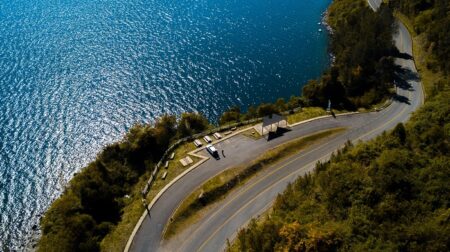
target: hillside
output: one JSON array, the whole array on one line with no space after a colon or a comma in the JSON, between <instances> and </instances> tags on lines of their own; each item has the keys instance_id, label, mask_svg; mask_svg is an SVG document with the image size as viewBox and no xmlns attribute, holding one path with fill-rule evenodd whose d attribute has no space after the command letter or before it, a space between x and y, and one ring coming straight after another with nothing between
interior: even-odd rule
<instances>
[{"instance_id":1,"label":"hillside","mask_svg":"<svg viewBox=\"0 0 450 252\"><path fill-rule=\"evenodd\" d=\"M361 107L368 107L381 101L390 95L394 77L394 56L397 52L393 42L392 35L396 28L392 11L383 5L377 13L368 8L365 0L334 0L328 10L327 21L333 31L330 37L330 51L334 56L332 67L317 80L312 80L304 86L302 94L306 104L325 107L329 99L335 108L355 109Z\"/></svg>"},{"instance_id":2,"label":"hillside","mask_svg":"<svg viewBox=\"0 0 450 252\"><path fill-rule=\"evenodd\" d=\"M450 121L449 92L445 92L431 99L418 111L407 125L399 124L392 132L387 133L368 143L348 146L331 158L330 162L317 165L315 173L299 179L277 198L271 213L262 221L252 221L249 227L240 232L232 251L312 251L384 250L393 251L448 251L450 232L450 174L449 157Z\"/></svg>"},{"instance_id":3,"label":"hillside","mask_svg":"<svg viewBox=\"0 0 450 252\"><path fill-rule=\"evenodd\" d=\"M132 128L122 141L106 147L95 160L73 178L62 195L53 203L41 221L42 235L39 245L39 251L98 251L105 236L120 225L127 205L134 201L140 204L141 194L132 192L140 191L139 183L149 177L150 169L160 158L169 145L178 139L207 129L210 125L204 118L197 114L184 114L177 120L175 116L164 116L151 125L138 125ZM262 104L257 107L252 107L244 114L237 108L232 108L221 117L220 124L258 117L303 106L325 106L329 98L333 101L333 107L352 108L371 105L381 101L388 96L392 85L393 64L391 35L393 28L393 16L389 9L383 7L381 18L366 7L363 0L336 0L330 11L330 25L334 28L331 49L335 54L336 60L334 66L317 81L310 82L304 90L304 97L293 97L286 103L282 98L274 104ZM383 155L384 147L394 146L393 153L399 156L406 153L417 155L406 160L413 165L417 159L422 166L413 169L422 169L435 159L441 167L448 159L438 159L448 152L448 135L449 128L447 124L448 94L442 94L427 103L421 114L430 116L433 120L416 116L416 120L422 118L423 136L417 139L411 122L403 132L401 125L396 132L397 136L391 134L367 145L373 147L348 147L347 152L334 157L333 162L348 158L349 153L357 152L367 156L365 160L352 163L355 168L341 176L355 177L355 185L361 188L372 184L356 183L359 178L370 181L371 174L361 172L373 166L371 158L390 157L390 152ZM315 214L328 214L320 220L335 226L317 228L317 235L330 231L341 241L351 236L350 227L341 223L346 219L347 205L337 205L327 210L325 198L315 203L320 211L314 210ZM274 219L272 235L266 248L287 245L280 242L280 231L285 225L312 224L313 216L305 220L294 214L289 215L287 211L300 211L293 208L283 210L286 214ZM264 232L255 232L259 228L267 224L253 224L245 231L241 232L242 246L258 251L256 245L263 245ZM291 199L302 201L311 195L305 193L302 197L294 184L290 189L293 195L289 195L282 201L283 195L277 202L274 214L286 204L292 205ZM318 186L315 181L322 173L306 178L312 189ZM334 169L332 164L325 164L320 166L324 172ZM433 152L427 148L437 148L440 156L432 157ZM247 244L249 238L259 242L253 247ZM424 146L429 137L435 137L436 141ZM346 198L351 193L342 194L333 196ZM340 14L350 13L349 21ZM428 210L424 209L423 216L429 216ZM341 213L337 217L326 212ZM348 200L345 204L353 205L353 201ZM440 201L436 204L440 207L444 204ZM363 17L365 22L356 22ZM342 226L345 232L338 232ZM365 36L367 40L357 40ZM337 181L336 188L342 186ZM430 181L437 184L443 181ZM350 1L354 5L347 5ZM428 125L442 125L434 127Z\"/></svg>"},{"instance_id":4,"label":"hillside","mask_svg":"<svg viewBox=\"0 0 450 252\"><path fill-rule=\"evenodd\" d=\"M428 46L427 70L436 75L445 77L428 84L433 86L423 107L415 113L406 125L400 124L393 130L367 143L350 144L333 156L329 162L317 164L315 173L299 178L277 197L272 210L262 218L251 222L248 227L240 231L229 251L446 251L450 250L450 184L450 152L450 95L445 58L447 48L442 48L450 39L448 32L444 32L449 26L444 26L449 17L438 13L448 13L450 4L444 5L445 1L391 1L390 6L413 20L416 32L420 32L425 39L424 44ZM429 17L429 23L422 20Z\"/></svg>"}]
</instances>

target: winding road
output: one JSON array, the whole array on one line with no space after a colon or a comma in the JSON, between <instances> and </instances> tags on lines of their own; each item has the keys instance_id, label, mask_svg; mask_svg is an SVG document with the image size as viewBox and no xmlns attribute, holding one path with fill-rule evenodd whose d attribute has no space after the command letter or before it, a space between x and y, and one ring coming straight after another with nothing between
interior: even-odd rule
<instances>
[{"instance_id":1,"label":"winding road","mask_svg":"<svg viewBox=\"0 0 450 252\"><path fill-rule=\"evenodd\" d=\"M285 189L287 184L294 181L297 177L313 170L316 162L320 160L324 161L330 157L331 153L341 147L348 140L354 141L372 139L386 130L392 129L396 124L407 121L412 113L423 104L424 98L422 87L412 57L405 59L397 59L396 63L403 69L398 72L397 95L390 105L382 111L322 118L297 125L280 137L268 142L264 139L254 140L241 135L234 136L216 145L219 151L224 150L226 157L219 160L210 159L187 174L177 181L165 191L151 208L151 218L146 216L132 240L129 250L134 251L219 251L224 249L227 239L232 240L235 236L237 231L247 223L251 218L256 217L270 207L275 197ZM348 130L330 139L325 143L315 145L261 172L232 194L228 195L224 200L212 207L197 223L170 240L162 242L164 227L179 204L197 187L212 177L226 169L249 162L266 151L287 141L323 130L330 129L343 126ZM411 37L404 25L399 23L399 32L393 36L397 46L402 55L412 55L412 42ZM381 2L380 0L368 0L371 7L376 10Z\"/></svg>"}]
</instances>

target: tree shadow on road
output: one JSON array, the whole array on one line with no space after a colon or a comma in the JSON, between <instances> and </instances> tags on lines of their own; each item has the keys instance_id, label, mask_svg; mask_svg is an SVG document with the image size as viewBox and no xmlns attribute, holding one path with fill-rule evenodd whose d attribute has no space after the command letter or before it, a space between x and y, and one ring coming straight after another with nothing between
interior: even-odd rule
<instances>
[{"instance_id":1,"label":"tree shadow on road","mask_svg":"<svg viewBox=\"0 0 450 252\"><path fill-rule=\"evenodd\" d=\"M398 58L408 60L413 60L413 56L410 54L406 53L402 53L397 50L391 54L393 55L391 56Z\"/></svg>"},{"instance_id":2,"label":"tree shadow on road","mask_svg":"<svg viewBox=\"0 0 450 252\"><path fill-rule=\"evenodd\" d=\"M409 105L411 104L409 98L406 97L406 96L395 94L396 95L392 95L394 96L392 97L394 101L399 101L397 102L404 103Z\"/></svg>"},{"instance_id":3,"label":"tree shadow on road","mask_svg":"<svg viewBox=\"0 0 450 252\"><path fill-rule=\"evenodd\" d=\"M417 73L414 72L408 69L399 66L395 69L395 73L394 80L395 86L401 89L410 91L414 91L414 89L411 84L410 82L413 81L419 81L420 79Z\"/></svg>"}]
</instances>

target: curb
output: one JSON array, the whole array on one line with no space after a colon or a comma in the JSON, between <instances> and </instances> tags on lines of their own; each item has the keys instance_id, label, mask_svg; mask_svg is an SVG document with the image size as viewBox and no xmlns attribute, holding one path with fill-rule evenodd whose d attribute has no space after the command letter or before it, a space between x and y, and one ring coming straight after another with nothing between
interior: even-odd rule
<instances>
[{"instance_id":1,"label":"curb","mask_svg":"<svg viewBox=\"0 0 450 252\"><path fill-rule=\"evenodd\" d=\"M187 174L196 168L209 159L209 158L198 154L196 154L207 147L202 147L188 153L188 154L201 158L201 160L195 164L179 175L170 182L156 195L148 206L149 211L154 204L158 201L162 194L166 191L175 183ZM145 210L135 227L127 242L124 252L128 252L134 239L134 237L139 229L147 214ZM325 115L319 117L313 118L299 122L295 123L291 125L288 124L289 127L294 127L306 123L313 121L322 119L332 117L332 115ZM214 143L218 143L230 138L254 127L255 126L251 126L238 131L223 138ZM339 114L335 116L341 116L357 114L373 112L371 110L366 112L351 112ZM425 91L421 82L422 90L422 97L421 102L423 105L425 98ZM391 102L379 110L383 110L389 107L393 103ZM409 34L412 41L413 42L411 33L405 25L399 20L406 28ZM417 72L417 66L414 58L413 62ZM368 2L370 7L373 8L369 0ZM411 44L414 46L414 43ZM414 54L414 52L411 53Z\"/></svg>"},{"instance_id":2,"label":"curb","mask_svg":"<svg viewBox=\"0 0 450 252\"><path fill-rule=\"evenodd\" d=\"M161 190L159 192L148 205L147 207L149 211L150 211L154 204L158 201L162 194L166 192L171 186L187 174L209 159L209 158L204 157L199 155L194 155L197 157L203 158L202 159L179 175L170 182ZM134 237L139 229L141 227L142 223L147 215L147 211L144 211L138 222L137 222L133 231L127 242L126 246L124 250L126 252L128 252L134 239Z\"/></svg>"},{"instance_id":3,"label":"curb","mask_svg":"<svg viewBox=\"0 0 450 252\"><path fill-rule=\"evenodd\" d=\"M187 154L200 158L201 160L196 163L180 174L171 181L162 189L159 192L148 205L147 207L150 211L153 206L166 191L174 184L183 177L209 159L209 157L205 157L197 153L207 148L204 146L194 150ZM130 236L125 247L124 252L128 252L130 249L135 236L137 232L141 226L147 214L145 210L142 215L136 224L131 235ZM233 133L225 137L214 142L214 143L218 143L228 139L254 127L252 126L240 130Z\"/></svg>"},{"instance_id":4,"label":"curb","mask_svg":"<svg viewBox=\"0 0 450 252\"><path fill-rule=\"evenodd\" d=\"M174 184L179 180L190 172L195 169L209 159L209 157L205 157L197 153L207 148L204 146L194 150L188 153L190 155L201 158L201 160L196 163L175 178L168 184L162 189L160 191L153 199L148 205L147 207L150 211L153 206L166 191ZM135 236L137 232L140 228L147 214L145 210L136 224L131 235L130 236L125 247L124 252L129 252L130 249ZM288 124L289 127L293 127L313 121L322 119L332 117L332 115L325 115L323 116L317 117L298 122L291 125ZM233 133L221 139L214 142L215 143L219 143L237 135L254 127L255 126L251 126L240 130ZM337 114L336 117L356 114L360 114L363 112L349 112L347 113Z\"/></svg>"}]
</instances>

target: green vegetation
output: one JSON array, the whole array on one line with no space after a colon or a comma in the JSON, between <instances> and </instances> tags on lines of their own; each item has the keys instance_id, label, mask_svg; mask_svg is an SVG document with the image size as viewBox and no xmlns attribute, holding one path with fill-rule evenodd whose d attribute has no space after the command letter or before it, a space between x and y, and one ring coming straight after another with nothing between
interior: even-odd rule
<instances>
[{"instance_id":1,"label":"green vegetation","mask_svg":"<svg viewBox=\"0 0 450 252\"><path fill-rule=\"evenodd\" d=\"M450 3L445 7L441 1L432 1L421 4L416 1L393 1L388 4L396 10L395 14L405 25L413 36L413 50L416 66L420 74L426 96L433 95L442 91L442 89L449 86L450 80L448 76L449 70L449 46L450 42L447 35L447 38L442 35L450 33L449 22L450 18L446 15L441 14L450 11ZM431 30L435 33L441 34L438 39L438 44L430 34ZM446 60L438 59L444 57L447 53ZM427 29L427 27L435 27L432 29Z\"/></svg>"},{"instance_id":2,"label":"green vegetation","mask_svg":"<svg viewBox=\"0 0 450 252\"><path fill-rule=\"evenodd\" d=\"M450 33L446 32L438 43L430 37L425 39L424 34L414 37L414 54L420 58L418 66L419 70L427 75L426 87L428 99L424 106L416 112L406 125L400 124L392 131L384 134L371 142L354 146L350 144L333 156L329 162L317 164L314 174L299 178L278 197L271 212L259 221L253 220L248 227L240 231L235 242L228 250L233 251L388 251L450 251L450 207L450 157L450 107L448 102L450 98L449 84L446 69L448 62L441 64L439 53L426 53L434 51L444 53L449 48L439 48L448 41ZM413 26L416 33L430 32L427 27L438 26L430 29L444 30L450 27L445 20L449 14L440 16L432 13L448 13L449 1L390 1L390 6L397 8L408 15L410 19L397 12L397 16L405 20L410 30Z\"/></svg>"},{"instance_id":3,"label":"green vegetation","mask_svg":"<svg viewBox=\"0 0 450 252\"><path fill-rule=\"evenodd\" d=\"M219 121L219 125L224 125L232 123L241 122L247 120L265 116L275 113L281 114L282 113L287 114L288 123L291 124L295 123L320 116L329 115L323 107L301 107L305 104L302 97L292 96L287 103L283 98L278 99L275 103L263 103L256 107L251 106L246 113L242 113L239 107L235 106L232 107L228 110L223 113ZM340 113L345 110L338 110L332 109L336 113Z\"/></svg>"},{"instance_id":4,"label":"green vegetation","mask_svg":"<svg viewBox=\"0 0 450 252\"><path fill-rule=\"evenodd\" d=\"M110 231L101 242L100 247L100 251L117 252L121 252L123 251L130 236L136 224L142 215L143 211L141 191L150 175L150 172L146 172L141 178L142 182L138 183L130 194L132 198L129 199L127 204L123 209L123 213L120 221ZM160 177L163 172L168 171L168 174L165 180L159 179L154 181L146 197L147 203L152 201L157 194L169 183L180 174L185 171L187 167L183 167L179 161L182 158L186 157L190 151L194 150L196 146L191 142L185 142L176 148L174 159L170 162L168 170L162 168L156 177ZM199 157L191 156L192 160L196 163L199 161Z\"/></svg>"},{"instance_id":5,"label":"green vegetation","mask_svg":"<svg viewBox=\"0 0 450 252\"><path fill-rule=\"evenodd\" d=\"M283 98L279 98L275 103L263 103L256 107L255 106L251 106L248 108L246 113L242 113L239 107L235 106L231 107L231 108L223 113L219 120L219 124L222 125L239 122L242 121L262 117L276 113L281 113L287 111L291 111L292 114L294 109L298 108L304 105L301 97L296 96L292 96L287 103Z\"/></svg>"},{"instance_id":6,"label":"green vegetation","mask_svg":"<svg viewBox=\"0 0 450 252\"><path fill-rule=\"evenodd\" d=\"M120 221L123 211L130 202L135 202L139 192L136 188L136 184L141 186L144 182L140 177L154 165L161 157L171 142L180 137L204 131L209 125L206 120L200 115L192 113L184 113L178 122L174 116L163 116L153 125L137 125L133 127L122 141L108 146L98 155L96 160L91 163L72 179L62 196L54 202L41 220L42 236L39 242L39 251L98 251L101 240ZM136 202L131 208L137 208Z\"/></svg>"},{"instance_id":7,"label":"green vegetation","mask_svg":"<svg viewBox=\"0 0 450 252\"><path fill-rule=\"evenodd\" d=\"M289 124L293 124L299 122L309 119L321 116L327 115L330 113L327 113L325 109L318 107L305 107L307 108L303 108L299 111L288 115L287 118Z\"/></svg>"},{"instance_id":8,"label":"green vegetation","mask_svg":"<svg viewBox=\"0 0 450 252\"><path fill-rule=\"evenodd\" d=\"M195 221L197 217L201 215L201 210L206 209L214 203L222 199L234 189L248 181L253 175L267 167L272 165L320 141L323 141L343 131L343 127L320 132L298 139L285 143L270 150L248 164L228 169L206 182L193 192L183 201L174 214L173 221L169 223L165 232L165 238L168 238L177 232Z\"/></svg>"},{"instance_id":9,"label":"green vegetation","mask_svg":"<svg viewBox=\"0 0 450 252\"><path fill-rule=\"evenodd\" d=\"M450 31L450 2L447 0L392 0L387 4L392 8L404 14L411 20L416 34L419 35L424 34L425 39L423 45L424 49L429 55L427 58L427 68L435 72L440 71L447 75L450 71L450 41L449 37Z\"/></svg>"},{"instance_id":10,"label":"green vegetation","mask_svg":"<svg viewBox=\"0 0 450 252\"><path fill-rule=\"evenodd\" d=\"M310 191L293 194L309 199L295 211L305 213L304 219L295 219L291 216L288 223L283 217L266 219L275 228L268 233L266 242L260 242L256 230L268 226L253 222L248 230L241 232L237 247L246 246L254 241L254 245L287 247L286 241L296 242L300 236L306 246L336 245L345 250L345 246L366 248L411 248L432 247L423 243L434 241L437 247L443 244L438 240L448 234L448 188L440 184L448 181L448 159L442 153L448 154L448 138L449 134L448 111L449 33L449 2L445 0L395 0L387 4L404 14L405 19L410 20L416 34L414 51L418 68L423 77L428 97L439 96L421 110L424 115L416 115L413 123L409 124L404 131L400 125L395 132L365 147L348 147L345 153L333 157L333 162L348 158L355 152L361 153L363 161L345 164L350 170L335 168L349 180L347 195L337 193L336 197L349 197L349 201L342 201L355 207L334 205L337 215L326 207L328 198L308 198ZM163 116L153 125L138 125L132 128L122 141L105 147L96 159L73 178L62 195L53 203L41 221L42 236L39 242L39 251L96 251L100 250L115 251L121 250L142 211L140 190L150 175L150 171L170 144L180 138L204 131L211 126L205 118L196 113L184 113L178 121L174 116ZM292 96L287 102L281 99L272 104L262 104L257 107L251 107L244 113L235 107L224 113L220 120L221 125L260 117L273 113L291 110L290 122L301 120L305 114L293 113L295 108L314 105L324 107L330 98L334 108L354 109L379 102L389 94L393 76L393 49L391 34L394 28L391 11L383 6L377 15L368 9L364 0L334 0L329 12L329 22L334 31L331 40L331 50L335 57L333 67L318 80L312 81L303 89L303 97ZM404 193L387 191L383 196L373 189L383 188L380 179L385 179L376 167L385 168L391 155L399 158L393 161L405 162L394 178L408 182L411 199L403 200ZM320 164L317 175L310 176L291 186L293 192L298 183L306 183L308 188L319 188L316 179L335 169L333 164ZM369 204L359 197L361 187L377 197ZM148 197L153 197L165 182L156 181L152 186ZM333 184L335 174L330 173L329 182L336 186L346 182L338 180ZM177 175L180 169L168 174L167 181ZM371 237L364 245L360 242L363 237ZM408 238L413 242L405 244L398 243ZM386 211L389 215L386 220L380 219ZM435 231L439 227L443 227L441 234ZM363 179L359 183L351 178ZM383 226L370 226L382 222ZM322 114L323 110L310 112ZM384 244L379 243L393 236ZM290 232L298 236L289 237ZM398 219L388 218L391 214ZM405 168L410 176L405 176ZM354 197L349 192L357 192ZM395 221L402 224L398 228ZM353 243L347 241L350 236Z\"/></svg>"},{"instance_id":11,"label":"green vegetation","mask_svg":"<svg viewBox=\"0 0 450 252\"><path fill-rule=\"evenodd\" d=\"M255 140L261 139L262 137L254 128L250 128L250 129L243 132L242 131L242 135L243 135L252 139Z\"/></svg>"},{"instance_id":12,"label":"green vegetation","mask_svg":"<svg viewBox=\"0 0 450 252\"><path fill-rule=\"evenodd\" d=\"M334 0L329 9L328 22L333 30L330 43L330 49L335 57L333 65L329 71L325 72L319 80L311 80L303 89L303 99L307 105L311 105L325 107L330 99L335 108L344 108L354 110L359 107L367 107L380 101L390 94L390 89L393 83L395 69L392 55L396 52L392 37L395 28L393 15L389 8L383 5L377 13L373 12L367 5L366 0Z\"/></svg>"},{"instance_id":13,"label":"green vegetation","mask_svg":"<svg viewBox=\"0 0 450 252\"><path fill-rule=\"evenodd\" d=\"M235 243L229 250L234 251L417 251L448 251L450 247L448 240L450 236L450 158L450 108L448 104L450 93L446 92L432 98L415 114L407 125L399 124L392 132L387 133L368 143L355 146L349 145L332 157L330 162L317 164L314 174L298 178L293 184L289 185L285 192L276 199L272 212L262 222L252 221L248 227L240 231Z\"/></svg>"}]
</instances>

